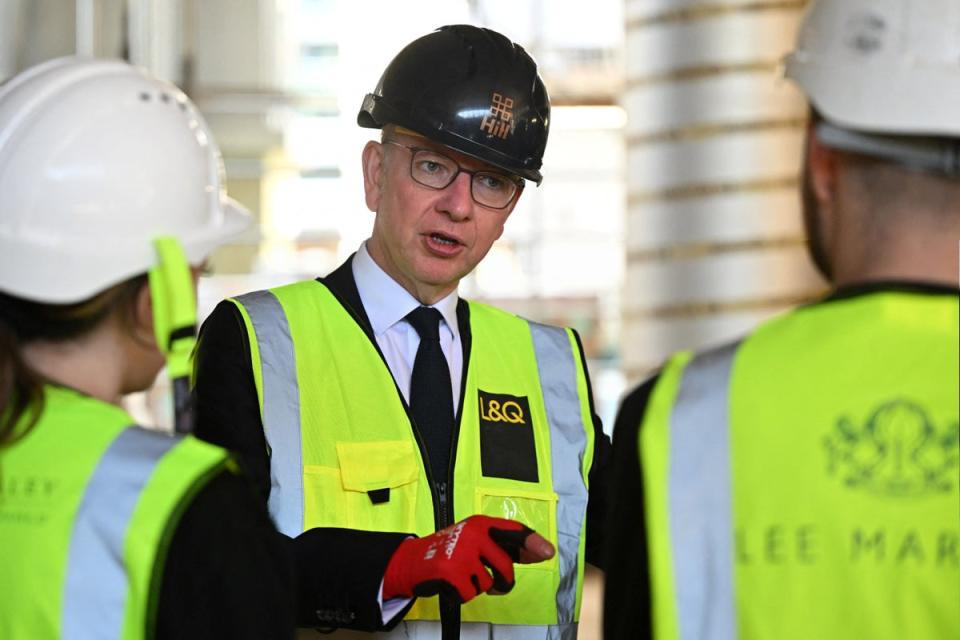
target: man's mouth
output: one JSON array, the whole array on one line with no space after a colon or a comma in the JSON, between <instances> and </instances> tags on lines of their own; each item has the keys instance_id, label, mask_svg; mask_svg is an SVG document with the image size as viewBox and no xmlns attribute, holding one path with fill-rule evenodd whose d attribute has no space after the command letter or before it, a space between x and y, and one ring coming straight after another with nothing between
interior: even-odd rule
<instances>
[{"instance_id":1,"label":"man's mouth","mask_svg":"<svg viewBox=\"0 0 960 640\"><path fill-rule=\"evenodd\" d=\"M455 239L440 233L435 232L431 233L429 237L433 240L443 245L450 246L455 246L460 244L458 240Z\"/></svg>"}]
</instances>

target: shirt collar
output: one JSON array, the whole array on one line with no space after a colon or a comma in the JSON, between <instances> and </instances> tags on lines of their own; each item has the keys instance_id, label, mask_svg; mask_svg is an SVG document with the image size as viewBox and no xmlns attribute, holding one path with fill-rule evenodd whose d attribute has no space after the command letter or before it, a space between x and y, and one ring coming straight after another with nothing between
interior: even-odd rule
<instances>
[{"instance_id":1,"label":"shirt collar","mask_svg":"<svg viewBox=\"0 0 960 640\"><path fill-rule=\"evenodd\" d=\"M380 267L368 253L365 241L359 248L352 261L352 271L363 306L369 319L375 336L379 336L404 319L406 315L422 304L384 271ZM459 298L458 293L456 289L447 296L431 306L439 311L456 339L459 334L456 311Z\"/></svg>"}]
</instances>

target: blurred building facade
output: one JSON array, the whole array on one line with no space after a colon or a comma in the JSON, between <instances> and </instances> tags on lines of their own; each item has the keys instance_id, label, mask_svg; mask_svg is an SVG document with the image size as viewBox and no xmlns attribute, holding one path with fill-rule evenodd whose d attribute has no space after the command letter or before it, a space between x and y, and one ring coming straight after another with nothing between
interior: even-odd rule
<instances>
[{"instance_id":1,"label":"blurred building facade","mask_svg":"<svg viewBox=\"0 0 960 640\"><path fill-rule=\"evenodd\" d=\"M229 192L258 215L258 229L212 256L213 276L202 283L201 310L207 312L218 299L247 289L326 274L354 251L368 234L373 218L363 205L359 156L364 143L378 132L358 128L355 117L363 96L373 88L390 59L404 44L442 24L468 22L498 29L525 46L540 63L555 106L542 187L527 189L496 248L462 286L463 295L496 303L534 319L569 324L580 330L598 379L598 395L606 417L611 418L623 383L619 373L620 299L623 279L624 163L622 136L626 118L618 101L623 79L623 21L621 0L599 0L590 10L590 29L546 0L409 0L401 3L377 0L0 0L0 79L48 58L75 53L128 59L181 86L204 112L224 152Z\"/></svg>"},{"instance_id":2,"label":"blurred building facade","mask_svg":"<svg viewBox=\"0 0 960 640\"><path fill-rule=\"evenodd\" d=\"M500 30L525 46L539 62L555 107L541 188L527 188L500 241L462 287L464 296L490 301L533 319L573 325L581 332L591 364L598 405L608 427L623 388L652 372L671 351L716 343L746 331L763 318L815 296L824 289L807 258L796 189L805 107L798 93L775 78L777 65L792 41L805 0L598 0L589 4L551 0L35 0L0 0L0 80L42 60L71 53L126 58L183 87L205 113L224 152L229 191L258 215L258 228L213 256L213 276L202 281L200 311L209 311L218 299L245 290L325 274L353 252L369 232L373 217L363 206L359 156L363 143L377 133L356 127L356 111L393 55L406 43L442 24L469 22Z\"/></svg>"},{"instance_id":3,"label":"blurred building facade","mask_svg":"<svg viewBox=\"0 0 960 640\"><path fill-rule=\"evenodd\" d=\"M818 295L825 288L807 260L798 197L798 174L805 110L800 94L774 77L782 55L790 48L804 0L433 0L0 0L0 81L42 60L70 54L126 58L183 87L206 115L223 150L230 193L256 213L258 228L213 256L213 276L201 280L201 314L227 295L327 273L355 250L369 232L373 216L363 205L359 150L376 132L356 127L356 111L393 55L406 43L440 25L467 22L500 30L524 46L538 60L554 105L542 187L527 189L499 242L478 269L463 282L461 294L505 307L532 319L575 326L584 338L599 410L609 430L620 393L652 371L675 349L703 347L747 331L763 318ZM140 401L142 413L169 425L167 390L162 383ZM600 637L596 579L585 599L583 638Z\"/></svg>"},{"instance_id":4,"label":"blurred building facade","mask_svg":"<svg viewBox=\"0 0 960 640\"><path fill-rule=\"evenodd\" d=\"M798 176L807 108L801 94L776 76L782 59L790 48L806 0L727 0L720 2L697 0L627 0L625 17L627 74L623 102L627 111L628 205L622 351L625 375L632 381L648 373L674 350L717 344L744 333L764 318L818 296L826 288L808 259L800 209Z\"/></svg>"}]
</instances>

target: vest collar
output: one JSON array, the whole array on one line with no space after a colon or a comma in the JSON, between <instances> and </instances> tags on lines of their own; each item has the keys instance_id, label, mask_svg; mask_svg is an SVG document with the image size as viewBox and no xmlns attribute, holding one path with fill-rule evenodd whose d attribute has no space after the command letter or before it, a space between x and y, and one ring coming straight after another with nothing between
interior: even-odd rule
<instances>
[{"instance_id":1,"label":"vest collar","mask_svg":"<svg viewBox=\"0 0 960 640\"><path fill-rule=\"evenodd\" d=\"M838 289L825 298L822 302L829 302L878 293L909 293L923 295L949 295L956 296L960 295L960 288L932 282L911 280L889 280L858 283L844 286Z\"/></svg>"}]
</instances>

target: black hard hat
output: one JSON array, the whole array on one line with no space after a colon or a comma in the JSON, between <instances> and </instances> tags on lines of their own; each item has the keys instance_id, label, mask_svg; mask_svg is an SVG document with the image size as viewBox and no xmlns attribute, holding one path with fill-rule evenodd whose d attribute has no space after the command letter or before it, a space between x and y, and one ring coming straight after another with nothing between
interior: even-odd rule
<instances>
[{"instance_id":1,"label":"black hard hat","mask_svg":"<svg viewBox=\"0 0 960 640\"><path fill-rule=\"evenodd\" d=\"M534 61L521 47L495 31L468 25L443 26L406 46L387 66L374 92L365 97L357 119L360 127L381 128L388 124L399 125L463 153L540 184L542 159L548 136L550 107L549 98Z\"/></svg>"}]
</instances>

